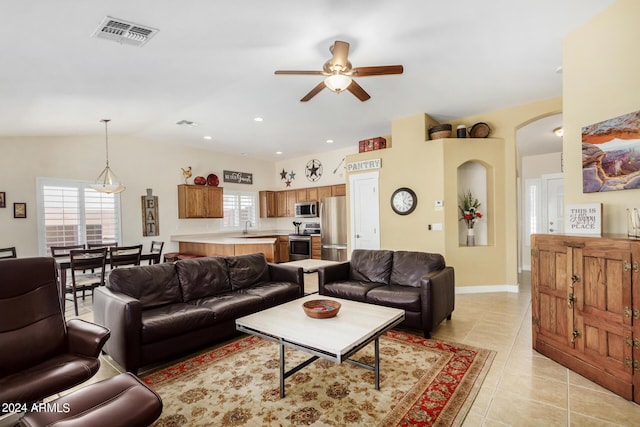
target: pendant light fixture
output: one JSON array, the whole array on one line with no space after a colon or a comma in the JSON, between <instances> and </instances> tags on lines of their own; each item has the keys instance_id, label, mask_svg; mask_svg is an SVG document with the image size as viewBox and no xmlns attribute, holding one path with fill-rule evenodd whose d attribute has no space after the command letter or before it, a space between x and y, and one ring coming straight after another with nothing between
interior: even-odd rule
<instances>
[{"instance_id":1,"label":"pendant light fixture","mask_svg":"<svg viewBox=\"0 0 640 427\"><path fill-rule=\"evenodd\" d=\"M108 130L107 128L110 119L105 119L101 120L105 125L106 154L106 166L99 176L97 178L94 184L89 186L99 192L106 193L120 193L125 190L126 187L122 185L118 178L111 170L109 166Z\"/></svg>"}]
</instances>

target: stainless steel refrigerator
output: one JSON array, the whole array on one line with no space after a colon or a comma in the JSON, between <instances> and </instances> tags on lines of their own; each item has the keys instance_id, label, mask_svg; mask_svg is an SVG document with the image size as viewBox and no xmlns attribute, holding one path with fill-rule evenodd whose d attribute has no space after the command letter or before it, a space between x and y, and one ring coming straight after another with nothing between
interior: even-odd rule
<instances>
[{"instance_id":1,"label":"stainless steel refrigerator","mask_svg":"<svg viewBox=\"0 0 640 427\"><path fill-rule=\"evenodd\" d=\"M347 227L346 196L338 196L336 197L330 197L321 199L320 204L321 247L321 258L324 260L343 261L347 261Z\"/></svg>"}]
</instances>

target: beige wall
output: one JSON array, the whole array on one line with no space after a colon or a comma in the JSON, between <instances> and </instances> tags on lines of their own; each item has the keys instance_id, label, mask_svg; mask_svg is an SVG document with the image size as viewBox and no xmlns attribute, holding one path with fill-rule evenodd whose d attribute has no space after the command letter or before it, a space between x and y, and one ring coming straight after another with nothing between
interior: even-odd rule
<instances>
[{"instance_id":1,"label":"beige wall","mask_svg":"<svg viewBox=\"0 0 640 427\"><path fill-rule=\"evenodd\" d=\"M258 191L274 180L273 162L256 160L240 156L232 156L209 151L129 137L110 136L110 166L128 188L121 195L123 244L144 243L147 248L151 240L165 240L165 251L177 249L170 241L170 235L220 231L222 219L177 219L177 185L184 182L180 167L192 166L193 176L189 182L197 175L218 174L223 188L247 191ZM36 177L48 177L93 181L105 166L104 137L100 135L88 137L44 137L0 138L0 191L6 192L7 209L0 209L0 247L16 246L19 256L38 256L36 193ZM146 188L151 188L159 200L160 237L154 238L142 236L142 226L140 197L146 194ZM222 183L222 169L241 171L253 173L254 185ZM13 219L13 202L26 202L28 219Z\"/></svg>"},{"instance_id":2,"label":"beige wall","mask_svg":"<svg viewBox=\"0 0 640 427\"><path fill-rule=\"evenodd\" d=\"M565 204L586 203L603 203L603 232L608 233L626 233L626 207L640 207L640 189L598 193L582 193L581 132L582 127L640 109L640 57L638 53L640 5L639 0L620 0L566 37L564 42L563 85L564 134L563 143L565 175Z\"/></svg>"}]
</instances>

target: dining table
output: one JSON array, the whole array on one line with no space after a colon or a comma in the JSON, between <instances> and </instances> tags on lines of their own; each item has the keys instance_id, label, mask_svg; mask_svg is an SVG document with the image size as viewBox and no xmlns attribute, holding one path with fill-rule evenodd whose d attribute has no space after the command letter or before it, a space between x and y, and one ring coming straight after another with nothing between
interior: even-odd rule
<instances>
[{"instance_id":1,"label":"dining table","mask_svg":"<svg viewBox=\"0 0 640 427\"><path fill-rule=\"evenodd\" d=\"M61 257L54 257L57 265L59 281L59 293L63 310L65 309L66 304L66 300L65 296L66 292L67 272L71 267L71 261L70 256L63 256ZM148 252L142 252L141 254L140 261L151 261L155 264L159 262L160 258L159 253L155 252L154 253ZM106 266L109 266L110 254L107 250L106 257Z\"/></svg>"}]
</instances>

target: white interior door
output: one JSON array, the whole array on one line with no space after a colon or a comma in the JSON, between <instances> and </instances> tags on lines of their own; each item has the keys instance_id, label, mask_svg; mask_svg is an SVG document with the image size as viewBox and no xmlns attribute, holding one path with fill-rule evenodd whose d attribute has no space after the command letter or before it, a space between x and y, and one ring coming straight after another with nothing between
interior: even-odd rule
<instances>
[{"instance_id":1,"label":"white interior door","mask_svg":"<svg viewBox=\"0 0 640 427\"><path fill-rule=\"evenodd\" d=\"M370 172L366 173L350 175L351 225L352 249L380 249L379 222L379 201L378 180L379 176L378 172Z\"/></svg>"},{"instance_id":2,"label":"white interior door","mask_svg":"<svg viewBox=\"0 0 640 427\"><path fill-rule=\"evenodd\" d=\"M554 234L558 234L563 233L564 229L563 223L564 219L564 214L563 210L564 206L563 191L564 187L563 180L563 174L548 174L541 177L542 185L542 199L543 233Z\"/></svg>"}]
</instances>

